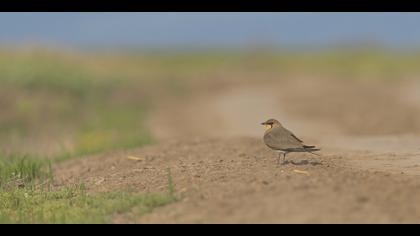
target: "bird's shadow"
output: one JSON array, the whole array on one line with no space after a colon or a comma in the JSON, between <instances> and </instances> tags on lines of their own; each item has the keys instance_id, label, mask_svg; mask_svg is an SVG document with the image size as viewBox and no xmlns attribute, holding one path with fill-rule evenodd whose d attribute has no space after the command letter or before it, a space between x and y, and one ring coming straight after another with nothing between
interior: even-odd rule
<instances>
[{"instance_id":1,"label":"bird's shadow","mask_svg":"<svg viewBox=\"0 0 420 236\"><path fill-rule=\"evenodd\" d=\"M292 163L291 164L299 166L304 165L311 165L313 166L322 165L322 163L318 161L315 160L315 161L302 160L297 162L293 161L286 161L285 165L286 164Z\"/></svg>"}]
</instances>

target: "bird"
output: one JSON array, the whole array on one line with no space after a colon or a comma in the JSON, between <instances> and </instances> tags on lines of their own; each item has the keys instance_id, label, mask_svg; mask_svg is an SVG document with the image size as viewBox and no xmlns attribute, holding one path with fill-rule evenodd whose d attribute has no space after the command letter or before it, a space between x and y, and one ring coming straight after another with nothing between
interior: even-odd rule
<instances>
[{"instance_id":1,"label":"bird","mask_svg":"<svg viewBox=\"0 0 420 236\"><path fill-rule=\"evenodd\" d=\"M290 131L284 127L278 120L274 119L270 119L260 124L264 125L266 129L263 138L264 143L270 148L274 150L279 153L277 163L279 166L281 154L283 154L283 161L282 165L286 163L285 159L287 154L293 152L307 152L316 155L315 151L320 151L321 149L311 145L305 145L301 139L300 139Z\"/></svg>"}]
</instances>

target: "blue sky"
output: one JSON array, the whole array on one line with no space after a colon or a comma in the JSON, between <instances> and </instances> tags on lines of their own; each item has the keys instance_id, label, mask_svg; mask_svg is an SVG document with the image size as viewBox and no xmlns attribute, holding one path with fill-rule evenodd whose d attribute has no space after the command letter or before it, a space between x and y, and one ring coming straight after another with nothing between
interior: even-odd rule
<instances>
[{"instance_id":1,"label":"blue sky","mask_svg":"<svg viewBox=\"0 0 420 236\"><path fill-rule=\"evenodd\" d=\"M0 13L0 44L38 43L88 48L93 47L128 47L151 48L192 47L238 47L265 43L278 46L296 46L323 47L336 44L357 41L373 41L389 47L399 47L408 48L420 46L420 13L414 13Z\"/></svg>"}]
</instances>

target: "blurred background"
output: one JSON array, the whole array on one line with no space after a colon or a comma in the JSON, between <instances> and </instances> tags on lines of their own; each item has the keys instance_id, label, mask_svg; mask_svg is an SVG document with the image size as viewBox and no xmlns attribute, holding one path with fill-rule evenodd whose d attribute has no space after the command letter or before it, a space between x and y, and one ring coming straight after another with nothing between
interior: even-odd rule
<instances>
[{"instance_id":1,"label":"blurred background","mask_svg":"<svg viewBox=\"0 0 420 236\"><path fill-rule=\"evenodd\" d=\"M117 149L123 149L156 142L160 136L169 137L168 133L181 133L196 134L206 135L208 131L223 128L239 135L256 135L254 128L236 133L251 122L265 120L269 115L288 114L291 127L304 135L310 132L310 127L302 126L303 120L315 124L326 124L320 132L324 134L337 133L349 135L420 134L418 79L420 72L420 14L414 13L0 13L0 75L0 150L3 156L26 155L44 158L66 159ZM183 103L197 97L208 100L222 98L219 115L212 116L205 103L197 104ZM239 117L248 117L243 124L230 124ZM190 109L188 119L179 114L186 109ZM208 113L201 113L198 106L202 106ZM257 116L248 116L250 112L261 113ZM233 90L237 88L244 88L239 92ZM269 104L274 100L280 104Z\"/></svg>"},{"instance_id":2,"label":"blurred background","mask_svg":"<svg viewBox=\"0 0 420 236\"><path fill-rule=\"evenodd\" d=\"M375 44L388 47L406 49L419 46L420 42L420 30L417 25L420 16L416 13L149 13L144 13L2 13L0 26L7 30L1 31L1 42L6 45L39 44L50 46L60 46L84 49L170 49L179 48L183 49L246 48L262 45L275 47L320 48L358 44Z\"/></svg>"}]
</instances>

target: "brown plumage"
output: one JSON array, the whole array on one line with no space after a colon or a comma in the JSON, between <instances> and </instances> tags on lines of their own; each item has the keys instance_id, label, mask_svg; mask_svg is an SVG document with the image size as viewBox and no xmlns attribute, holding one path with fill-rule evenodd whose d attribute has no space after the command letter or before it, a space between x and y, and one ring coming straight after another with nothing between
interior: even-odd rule
<instances>
[{"instance_id":1,"label":"brown plumage","mask_svg":"<svg viewBox=\"0 0 420 236\"><path fill-rule=\"evenodd\" d=\"M285 159L287 154L291 152L308 152L314 154L313 152L321 150L313 146L305 145L302 140L297 137L293 133L282 126L280 122L274 119L270 119L265 122L261 123L267 128L263 138L266 145L270 148L278 152L279 152L279 156L278 163L280 160L280 155L283 154L283 163L285 163Z\"/></svg>"}]
</instances>

